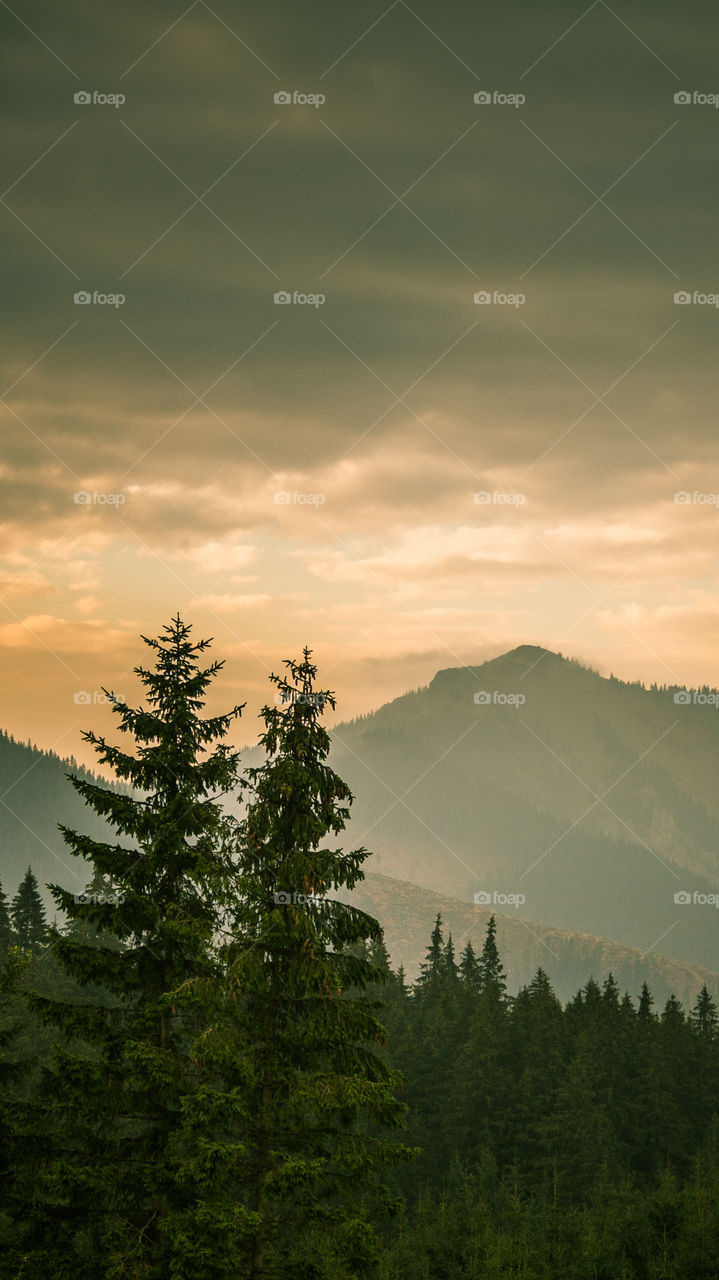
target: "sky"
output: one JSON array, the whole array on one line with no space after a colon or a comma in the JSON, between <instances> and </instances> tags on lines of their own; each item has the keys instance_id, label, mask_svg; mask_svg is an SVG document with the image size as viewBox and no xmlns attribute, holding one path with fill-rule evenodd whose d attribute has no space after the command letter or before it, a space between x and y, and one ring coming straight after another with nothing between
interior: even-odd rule
<instances>
[{"instance_id":1,"label":"sky","mask_svg":"<svg viewBox=\"0 0 719 1280\"><path fill-rule=\"evenodd\" d=\"M3 237L0 439L0 726L20 738L87 760L81 729L110 730L103 686L133 702L145 645L178 610L227 664L210 698L213 711L247 700L237 741L255 741L269 673L309 645L345 719L428 682L438 669L479 662L522 643L540 644L631 680L719 685L717 370L717 17L713 4L507 3L232 4L227 0L104 6L86 0L1 2L5 112L0 203Z\"/></svg>"}]
</instances>

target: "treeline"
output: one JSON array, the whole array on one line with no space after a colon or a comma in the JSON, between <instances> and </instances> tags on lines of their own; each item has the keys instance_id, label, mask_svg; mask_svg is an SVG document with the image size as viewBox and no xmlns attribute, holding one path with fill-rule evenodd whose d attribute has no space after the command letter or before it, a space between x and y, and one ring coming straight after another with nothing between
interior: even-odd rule
<instances>
[{"instance_id":1,"label":"treeline","mask_svg":"<svg viewBox=\"0 0 719 1280\"><path fill-rule=\"evenodd\" d=\"M422 1147L420 1158L402 1171L398 1181L410 1207L387 1245L382 1274L388 1280L439 1280L445 1277L536 1277L704 1280L719 1275L719 1020L716 1006L705 986L690 1013L672 996L659 1012L645 983L636 1003L609 976L601 986L592 979L563 1008L543 970L512 999L508 995L492 917L480 956L468 942L457 959L451 937L445 942L438 917L418 982L408 988L401 973L390 976L384 1021L388 1027L390 1059L403 1073L409 1114L408 1140Z\"/></svg>"}]
</instances>

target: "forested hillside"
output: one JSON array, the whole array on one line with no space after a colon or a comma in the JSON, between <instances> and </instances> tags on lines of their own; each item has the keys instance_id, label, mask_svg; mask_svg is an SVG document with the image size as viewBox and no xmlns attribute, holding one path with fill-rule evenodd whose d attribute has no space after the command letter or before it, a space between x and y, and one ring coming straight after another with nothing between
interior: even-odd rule
<instances>
[{"instance_id":1,"label":"forested hillside","mask_svg":"<svg viewBox=\"0 0 719 1280\"><path fill-rule=\"evenodd\" d=\"M97 781L93 774L79 766L73 757L65 759L27 743L21 743L5 732L0 732L0 877L5 888L14 892L29 865L33 867L41 886L43 897L50 902L44 882L59 878L79 891L86 883L86 868L67 848L58 830L58 822L70 826L82 822L93 837L100 838L109 834L110 829L104 821L90 810L67 782L67 774L71 772L88 781Z\"/></svg>"}]
</instances>

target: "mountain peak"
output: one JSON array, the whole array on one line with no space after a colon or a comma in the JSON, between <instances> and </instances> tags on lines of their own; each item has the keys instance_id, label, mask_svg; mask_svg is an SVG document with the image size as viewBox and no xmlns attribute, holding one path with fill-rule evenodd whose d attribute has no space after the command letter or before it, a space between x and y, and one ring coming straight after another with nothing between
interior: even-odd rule
<instances>
[{"instance_id":1,"label":"mountain peak","mask_svg":"<svg viewBox=\"0 0 719 1280\"><path fill-rule=\"evenodd\" d=\"M529 668L543 660L549 659L554 662L565 663L569 660L562 655L538 645L524 644L477 665L470 665L440 669L435 675L431 682L431 686L438 682L443 683L448 680L456 680L461 675L470 675L474 676L488 668L495 668L507 665L521 664Z\"/></svg>"}]
</instances>

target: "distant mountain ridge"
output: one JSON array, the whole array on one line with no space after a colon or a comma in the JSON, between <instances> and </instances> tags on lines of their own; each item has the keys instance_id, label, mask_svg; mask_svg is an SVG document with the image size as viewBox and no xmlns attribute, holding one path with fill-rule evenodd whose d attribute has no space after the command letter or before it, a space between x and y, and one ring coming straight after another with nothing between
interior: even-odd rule
<instances>
[{"instance_id":1,"label":"distant mountain ridge","mask_svg":"<svg viewBox=\"0 0 719 1280\"><path fill-rule=\"evenodd\" d=\"M498 949L507 974L510 995L531 981L539 966L546 971L560 1000L568 1000L592 977L601 982L612 972L622 993L625 989L637 1001L644 980L659 1007L674 993L687 1009L692 1008L703 984L719 998L719 972L654 953L643 955L640 950L585 934L559 930L523 919L519 913L496 913ZM451 935L458 957L469 939L476 953L480 953L492 909L442 896L418 886L370 872L352 893L341 896L381 921L393 968L403 965L409 982L417 977L437 914L441 915L445 940Z\"/></svg>"},{"instance_id":2,"label":"distant mountain ridge","mask_svg":"<svg viewBox=\"0 0 719 1280\"><path fill-rule=\"evenodd\" d=\"M75 891L81 890L89 880L86 862L70 854L58 829L58 822L99 839L115 839L114 833L79 797L65 775L71 772L87 781L108 785L107 780L83 768L73 757L65 758L27 743L22 743L0 730L0 881L6 893L14 893L28 866L32 865L47 903L53 902L45 889L45 881L57 882Z\"/></svg>"},{"instance_id":3,"label":"distant mountain ridge","mask_svg":"<svg viewBox=\"0 0 719 1280\"><path fill-rule=\"evenodd\" d=\"M492 909L524 931L558 930L565 937L593 939L592 944L562 943L566 954L576 952L578 965L594 963L600 941L653 965L663 956L711 973L719 972L719 913L706 903L674 903L674 893L719 893L719 716L711 702L674 703L674 688L658 689L604 677L574 661L535 646L524 646L477 666L440 670L428 686L405 694L365 716L334 727L331 762L356 795L349 828L337 842L347 848L363 843L375 854L367 864L368 884L386 883L380 920L390 929L393 948L409 967L420 960L426 941L415 922L419 892L440 895L462 919L476 920L475 893L506 895ZM0 743L0 881L11 894L30 863L43 887L48 880L81 887L87 883L87 866L70 855L57 829L58 822L100 838L117 838L75 794L64 774L94 777L79 765L1 734ZM526 899L516 911L505 902L510 893ZM254 749L243 758L257 763Z\"/></svg>"},{"instance_id":4,"label":"distant mountain ridge","mask_svg":"<svg viewBox=\"0 0 719 1280\"><path fill-rule=\"evenodd\" d=\"M523 646L479 666L441 670L426 687L392 701L371 714L333 729L332 763L357 796L347 839L376 851L371 870L471 903L476 892L523 893L522 915L560 929L609 938L643 952L658 946L675 957L719 970L719 916L710 905L674 903L674 893L711 895L719 889L719 716L712 702L675 703L676 688L650 688L604 677L574 661L534 646Z\"/></svg>"}]
</instances>

